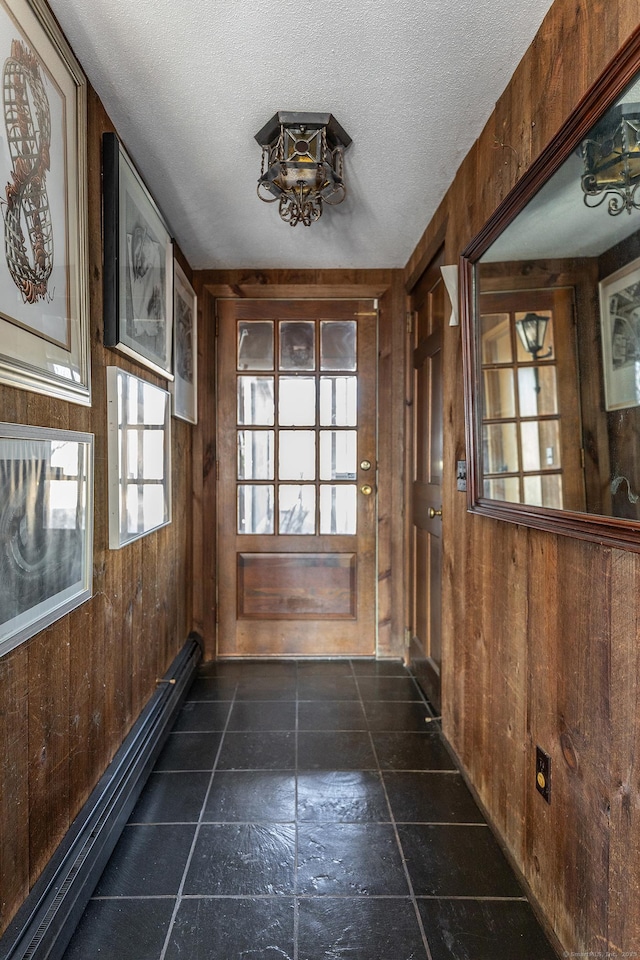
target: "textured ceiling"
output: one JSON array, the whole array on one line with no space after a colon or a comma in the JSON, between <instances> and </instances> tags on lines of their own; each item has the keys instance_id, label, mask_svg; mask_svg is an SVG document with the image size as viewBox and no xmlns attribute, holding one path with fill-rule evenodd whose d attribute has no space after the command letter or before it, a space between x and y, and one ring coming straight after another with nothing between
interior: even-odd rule
<instances>
[{"instance_id":1,"label":"textured ceiling","mask_svg":"<svg viewBox=\"0 0 640 960\"><path fill-rule=\"evenodd\" d=\"M404 266L467 152L482 129L551 4L549 0L326 0L318 6L301 6L297 0L111 0L49 0L77 56L193 268L367 268ZM344 157L348 198L308 228L282 223L274 206L261 203L255 194L262 153L253 136L279 110L332 112L354 141Z\"/></svg>"}]
</instances>

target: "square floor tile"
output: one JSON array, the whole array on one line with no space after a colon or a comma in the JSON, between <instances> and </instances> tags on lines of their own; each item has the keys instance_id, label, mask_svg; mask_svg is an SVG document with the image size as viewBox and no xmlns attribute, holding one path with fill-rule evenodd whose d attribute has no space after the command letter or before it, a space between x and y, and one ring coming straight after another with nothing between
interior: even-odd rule
<instances>
[{"instance_id":1,"label":"square floor tile","mask_svg":"<svg viewBox=\"0 0 640 960\"><path fill-rule=\"evenodd\" d=\"M414 891L417 896L460 897L522 897L522 891L511 869L490 830L486 826L399 824L398 830Z\"/></svg>"},{"instance_id":2,"label":"square floor tile","mask_svg":"<svg viewBox=\"0 0 640 960\"><path fill-rule=\"evenodd\" d=\"M369 728L373 731L409 731L424 732L427 725L426 720L429 715L425 706L417 702L387 702L365 701L364 706Z\"/></svg>"},{"instance_id":3,"label":"square floor tile","mask_svg":"<svg viewBox=\"0 0 640 960\"><path fill-rule=\"evenodd\" d=\"M298 732L298 770L322 769L326 770L349 769L376 769L377 765L368 733L355 731L351 732Z\"/></svg>"},{"instance_id":4,"label":"square floor tile","mask_svg":"<svg viewBox=\"0 0 640 960\"><path fill-rule=\"evenodd\" d=\"M385 772L384 779L394 818L398 822L465 823L484 822L484 818L460 774L445 772Z\"/></svg>"},{"instance_id":5,"label":"square floor tile","mask_svg":"<svg viewBox=\"0 0 640 960\"><path fill-rule=\"evenodd\" d=\"M455 765L438 732L434 731L424 733L411 731L385 733L373 732L372 737L381 769L412 770L456 770Z\"/></svg>"},{"instance_id":6,"label":"square floor tile","mask_svg":"<svg viewBox=\"0 0 640 960\"><path fill-rule=\"evenodd\" d=\"M182 732L223 731L226 725L232 705L230 701L216 701L208 702L186 701L172 728L173 732Z\"/></svg>"},{"instance_id":7,"label":"square floor tile","mask_svg":"<svg viewBox=\"0 0 640 960\"><path fill-rule=\"evenodd\" d=\"M408 672L401 660L352 659L351 663L354 673L359 677L393 676L402 677L408 677Z\"/></svg>"},{"instance_id":8,"label":"square floor tile","mask_svg":"<svg viewBox=\"0 0 640 960\"><path fill-rule=\"evenodd\" d=\"M298 700L348 700L352 701L360 699L355 681L352 677L322 677L304 676L298 678Z\"/></svg>"},{"instance_id":9,"label":"square floor tile","mask_svg":"<svg viewBox=\"0 0 640 960\"><path fill-rule=\"evenodd\" d=\"M231 731L286 731L295 729L296 721L296 702L260 701L250 701L236 701L233 706L228 728Z\"/></svg>"},{"instance_id":10,"label":"square floor tile","mask_svg":"<svg viewBox=\"0 0 640 960\"><path fill-rule=\"evenodd\" d=\"M165 960L246 960L294 960L294 907L292 898L280 897L263 899L237 898L203 898L183 900L178 910Z\"/></svg>"},{"instance_id":11,"label":"square floor tile","mask_svg":"<svg viewBox=\"0 0 640 960\"><path fill-rule=\"evenodd\" d=\"M347 658L343 660L297 661L297 671L298 681L316 679L330 679L341 678L352 679L353 675L350 662Z\"/></svg>"},{"instance_id":12,"label":"square floor tile","mask_svg":"<svg viewBox=\"0 0 640 960\"><path fill-rule=\"evenodd\" d=\"M361 698L365 701L377 700L388 701L417 701L422 702L422 698L416 685L410 677L398 677L380 676L374 677L358 676L358 686Z\"/></svg>"},{"instance_id":13,"label":"square floor tile","mask_svg":"<svg viewBox=\"0 0 640 960\"><path fill-rule=\"evenodd\" d=\"M295 826L287 824L204 824L200 829L184 887L185 895L219 896L224 895L238 896L277 895L293 892L295 857Z\"/></svg>"},{"instance_id":14,"label":"square floor tile","mask_svg":"<svg viewBox=\"0 0 640 960\"><path fill-rule=\"evenodd\" d=\"M173 898L143 900L137 899L107 900L94 900L90 901L63 956L63 960L86 960L91 957L103 960L158 960L168 931L175 902Z\"/></svg>"},{"instance_id":15,"label":"square floor tile","mask_svg":"<svg viewBox=\"0 0 640 960\"><path fill-rule=\"evenodd\" d=\"M255 821L290 822L295 821L296 793L296 780L294 774L265 771L217 771L214 776L204 815L204 820L219 822L251 822Z\"/></svg>"},{"instance_id":16,"label":"square floor tile","mask_svg":"<svg viewBox=\"0 0 640 960\"><path fill-rule=\"evenodd\" d=\"M295 677L285 679L275 678L252 678L242 677L238 682L236 700L256 700L295 701L297 696L297 689Z\"/></svg>"},{"instance_id":17,"label":"square floor tile","mask_svg":"<svg viewBox=\"0 0 640 960\"><path fill-rule=\"evenodd\" d=\"M123 832L94 892L94 896L125 897L135 897L164 896L177 894L195 833L195 826L182 824L156 825L126 825Z\"/></svg>"},{"instance_id":18,"label":"square floor tile","mask_svg":"<svg viewBox=\"0 0 640 960\"><path fill-rule=\"evenodd\" d=\"M419 900L419 907L433 960L515 960L556 960L556 956L527 902L517 901L433 900Z\"/></svg>"},{"instance_id":19,"label":"square floor tile","mask_svg":"<svg viewBox=\"0 0 640 960\"><path fill-rule=\"evenodd\" d=\"M367 726L364 711L359 701L340 701L323 700L319 701L300 701L298 705L298 730L312 731L331 730L366 730Z\"/></svg>"},{"instance_id":20,"label":"square floor tile","mask_svg":"<svg viewBox=\"0 0 640 960\"><path fill-rule=\"evenodd\" d=\"M181 732L170 734L164 747L155 765L155 770L212 770L216 759L222 735L218 732Z\"/></svg>"},{"instance_id":21,"label":"square floor tile","mask_svg":"<svg viewBox=\"0 0 640 960\"><path fill-rule=\"evenodd\" d=\"M299 960L328 960L332 958L353 958L357 960L426 960L426 952L413 905L409 899L365 898L361 899L343 898L304 898L299 901Z\"/></svg>"},{"instance_id":22,"label":"square floor tile","mask_svg":"<svg viewBox=\"0 0 640 960\"><path fill-rule=\"evenodd\" d=\"M306 895L361 896L408 896L409 890L392 824L366 823L310 824L301 822L298 827L298 848L297 893Z\"/></svg>"},{"instance_id":23,"label":"square floor tile","mask_svg":"<svg viewBox=\"0 0 640 960\"><path fill-rule=\"evenodd\" d=\"M295 734L291 732L226 732L218 764L218 769L237 770L295 770Z\"/></svg>"},{"instance_id":24,"label":"square floor tile","mask_svg":"<svg viewBox=\"0 0 640 960\"><path fill-rule=\"evenodd\" d=\"M201 812L205 796L211 777L210 772L152 772L128 821L136 823L197 822Z\"/></svg>"},{"instance_id":25,"label":"square floor tile","mask_svg":"<svg viewBox=\"0 0 640 960\"><path fill-rule=\"evenodd\" d=\"M389 821L390 817L385 795L379 774L372 771L319 771L298 774L298 800L297 817L299 821L328 822Z\"/></svg>"},{"instance_id":26,"label":"square floor tile","mask_svg":"<svg viewBox=\"0 0 640 960\"><path fill-rule=\"evenodd\" d=\"M197 677L194 681L189 690L187 696L187 701L229 701L234 699L237 683L235 679L231 678L218 677L214 678L205 677L201 678Z\"/></svg>"}]
</instances>

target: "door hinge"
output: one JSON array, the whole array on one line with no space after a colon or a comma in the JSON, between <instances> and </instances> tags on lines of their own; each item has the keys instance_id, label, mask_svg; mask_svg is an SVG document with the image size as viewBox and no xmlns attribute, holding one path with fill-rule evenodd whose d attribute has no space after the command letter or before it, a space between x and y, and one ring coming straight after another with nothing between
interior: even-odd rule
<instances>
[{"instance_id":1,"label":"door hinge","mask_svg":"<svg viewBox=\"0 0 640 960\"><path fill-rule=\"evenodd\" d=\"M411 645L411 631L409 628L405 628L404 633L404 644L406 649L409 649Z\"/></svg>"},{"instance_id":2,"label":"door hinge","mask_svg":"<svg viewBox=\"0 0 640 960\"><path fill-rule=\"evenodd\" d=\"M406 328L407 334L411 335L413 331L414 313L413 311L406 311Z\"/></svg>"},{"instance_id":3,"label":"door hinge","mask_svg":"<svg viewBox=\"0 0 640 960\"><path fill-rule=\"evenodd\" d=\"M585 452L584 448L581 448L580 452L581 458L581 467L584 472L585 469Z\"/></svg>"}]
</instances>

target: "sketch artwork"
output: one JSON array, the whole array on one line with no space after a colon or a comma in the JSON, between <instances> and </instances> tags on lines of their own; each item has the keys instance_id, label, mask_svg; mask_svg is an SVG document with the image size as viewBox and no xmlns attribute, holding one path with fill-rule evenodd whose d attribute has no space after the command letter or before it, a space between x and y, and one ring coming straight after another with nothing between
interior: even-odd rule
<instances>
[{"instance_id":1,"label":"sketch artwork","mask_svg":"<svg viewBox=\"0 0 640 960\"><path fill-rule=\"evenodd\" d=\"M53 230L47 191L47 172L50 166L51 116L48 98L42 80L38 58L20 40L14 39L11 45L11 54L5 61L3 75L3 104L7 141L13 166L5 191L6 203L3 207L5 231L5 255L9 272L25 303L33 304L47 296L49 279L53 268Z\"/></svg>"}]
</instances>

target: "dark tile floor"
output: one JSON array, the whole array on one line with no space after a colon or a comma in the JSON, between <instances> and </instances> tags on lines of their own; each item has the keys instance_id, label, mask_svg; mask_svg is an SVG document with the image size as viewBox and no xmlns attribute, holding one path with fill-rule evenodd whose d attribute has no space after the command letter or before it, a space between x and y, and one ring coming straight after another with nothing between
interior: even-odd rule
<instances>
[{"instance_id":1,"label":"dark tile floor","mask_svg":"<svg viewBox=\"0 0 640 960\"><path fill-rule=\"evenodd\" d=\"M448 753L416 685L399 663L348 661L225 662L203 665L166 745L67 950L64 960L254 960L553 960L556 956L536 921L520 887Z\"/></svg>"}]
</instances>

